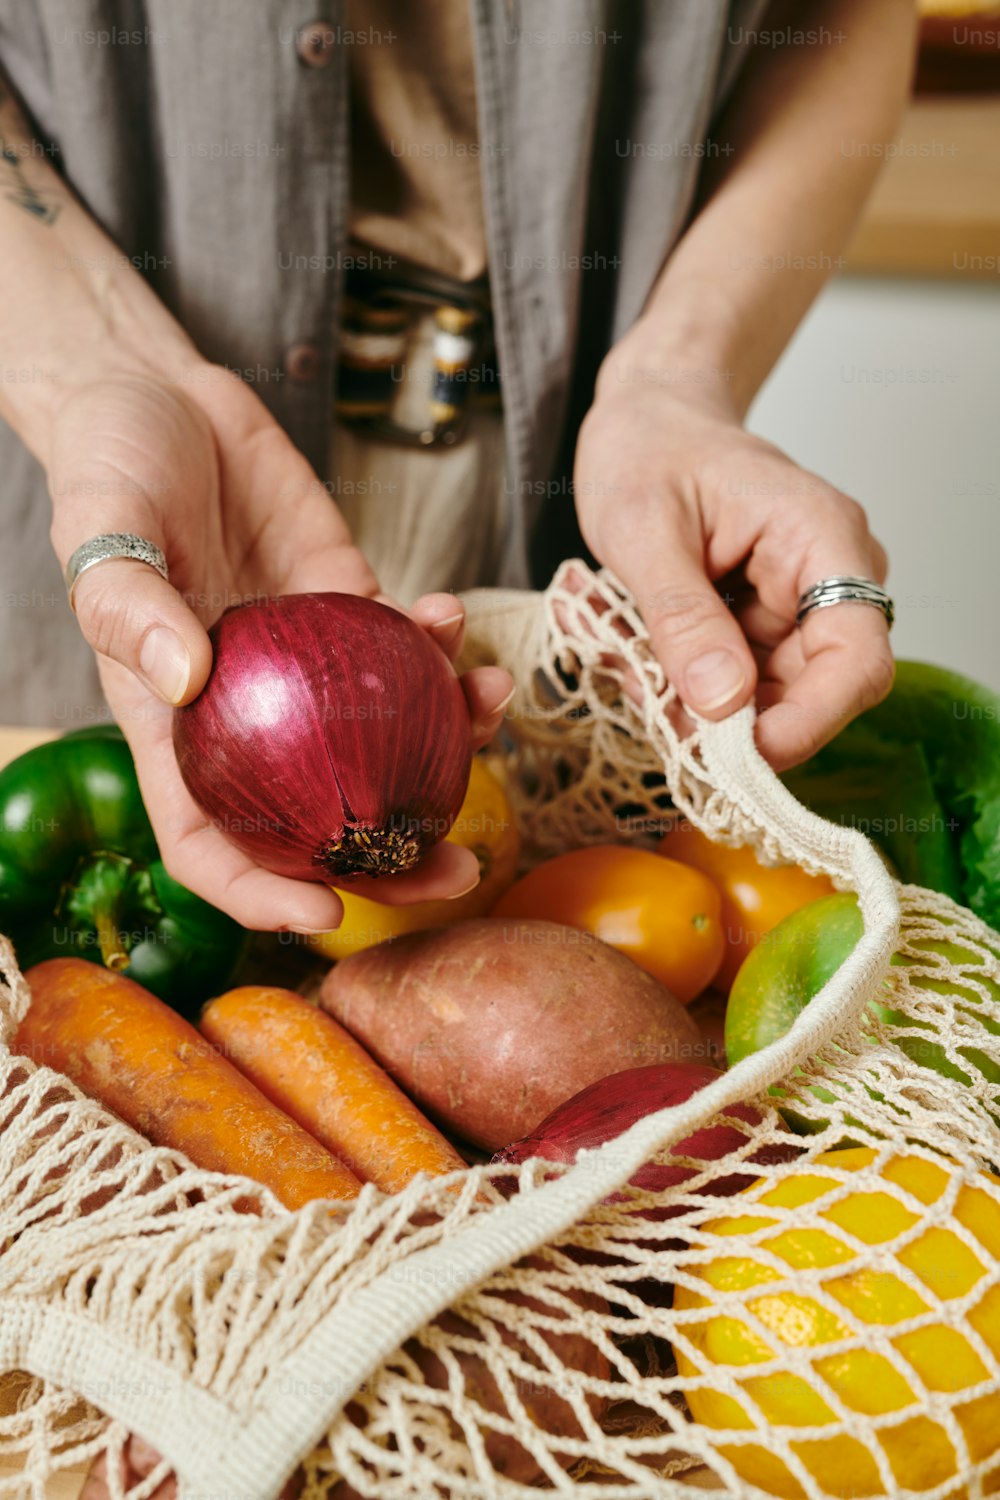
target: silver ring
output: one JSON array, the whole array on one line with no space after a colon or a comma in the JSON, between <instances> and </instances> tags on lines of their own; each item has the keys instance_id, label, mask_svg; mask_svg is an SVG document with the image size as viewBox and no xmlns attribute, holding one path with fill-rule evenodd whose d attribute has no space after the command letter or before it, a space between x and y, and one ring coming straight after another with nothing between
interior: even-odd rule
<instances>
[{"instance_id":1,"label":"silver ring","mask_svg":"<svg viewBox=\"0 0 1000 1500\"><path fill-rule=\"evenodd\" d=\"M168 567L164 553L156 544L141 536L127 533L115 533L95 536L77 547L69 559L64 575L70 603L72 608L74 588L81 574L90 568L108 560L122 558L138 561L155 569L165 581L169 579Z\"/></svg>"},{"instance_id":2,"label":"silver ring","mask_svg":"<svg viewBox=\"0 0 1000 1500\"><path fill-rule=\"evenodd\" d=\"M881 610L890 629L894 620L895 610L892 598L881 586L868 579L848 576L835 576L819 581L803 594L797 602L796 625L800 626L811 611L845 603L861 603L871 605Z\"/></svg>"}]
</instances>

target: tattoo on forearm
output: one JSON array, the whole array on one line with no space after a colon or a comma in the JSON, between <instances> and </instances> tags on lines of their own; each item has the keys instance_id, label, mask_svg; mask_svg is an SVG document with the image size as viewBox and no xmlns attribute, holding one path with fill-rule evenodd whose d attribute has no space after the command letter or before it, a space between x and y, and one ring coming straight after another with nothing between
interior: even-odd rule
<instances>
[{"instance_id":1,"label":"tattoo on forearm","mask_svg":"<svg viewBox=\"0 0 1000 1500\"><path fill-rule=\"evenodd\" d=\"M56 193L36 188L26 177L22 155L15 146L0 138L0 189L5 197L40 222L51 225L58 218L62 205Z\"/></svg>"}]
</instances>

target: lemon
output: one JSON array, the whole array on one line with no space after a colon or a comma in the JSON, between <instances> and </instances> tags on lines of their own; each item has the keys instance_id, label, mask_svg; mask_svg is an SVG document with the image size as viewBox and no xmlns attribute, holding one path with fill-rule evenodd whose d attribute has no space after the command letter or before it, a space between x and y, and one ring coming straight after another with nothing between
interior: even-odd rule
<instances>
[{"instance_id":1,"label":"lemon","mask_svg":"<svg viewBox=\"0 0 1000 1500\"><path fill-rule=\"evenodd\" d=\"M504 788L480 756L473 759L469 783L463 805L446 839L475 852L480 868L480 883L471 891L453 900L442 899L397 906L386 905L342 888L338 890L344 906L343 922L337 929L311 937L308 945L329 959L340 959L397 935L486 915L515 878L520 852L520 837Z\"/></svg>"},{"instance_id":2,"label":"lemon","mask_svg":"<svg viewBox=\"0 0 1000 1500\"><path fill-rule=\"evenodd\" d=\"M714 1429L820 1428L859 1413L872 1417L912 1412L878 1428L867 1443L840 1430L836 1435L789 1441L789 1447L821 1489L836 1497L886 1494L875 1456L880 1446L895 1489L927 1490L956 1475L959 1459L943 1422L928 1414L928 1392L943 1395L936 1415L951 1410L975 1462L1000 1451L1000 1394L981 1394L961 1403L954 1395L990 1379L992 1373L972 1341L947 1323L949 1302L968 1298L966 1320L992 1354L1000 1359L1000 1286L989 1286L1000 1251L1000 1203L979 1187L955 1184L950 1164L897 1156L878 1167L880 1180L904 1190L912 1202L867 1183L815 1211L822 1227L802 1227L764 1212L768 1206L789 1210L824 1197L844 1181L842 1174L863 1170L877 1158L873 1148L859 1147L822 1153L809 1167L763 1194L745 1213L711 1221L704 1231L728 1242L720 1254L690 1268L706 1285L705 1295L678 1285L674 1310L705 1315L680 1321L676 1363L683 1377L703 1380L686 1393L694 1420ZM769 1493L798 1500L806 1489L771 1444L719 1444L739 1475ZM884 1257L838 1275L833 1268L857 1261L858 1247L839 1230L868 1246L887 1245ZM782 1264L799 1274L799 1290L766 1291L767 1284L783 1280ZM712 1311L720 1293L737 1294L731 1311ZM919 1318L924 1321L895 1335L877 1332ZM1000 1467L984 1482L988 1493L1000 1488ZM851 1348L867 1327L871 1349ZM784 1352L809 1350L789 1359L790 1368L780 1368ZM751 1368L765 1363L771 1370L754 1376ZM686 1339L697 1358L680 1347ZM754 1245L739 1244L754 1232Z\"/></svg>"}]
</instances>

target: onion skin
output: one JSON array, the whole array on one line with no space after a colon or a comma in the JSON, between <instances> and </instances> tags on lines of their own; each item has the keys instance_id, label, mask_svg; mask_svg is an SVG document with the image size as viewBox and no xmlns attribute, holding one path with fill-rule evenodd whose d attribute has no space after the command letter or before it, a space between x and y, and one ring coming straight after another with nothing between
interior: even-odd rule
<instances>
[{"instance_id":1,"label":"onion skin","mask_svg":"<svg viewBox=\"0 0 1000 1500\"><path fill-rule=\"evenodd\" d=\"M594 1149L617 1137L643 1117L668 1106L679 1104L722 1075L709 1065L679 1062L648 1065L612 1074L592 1084L552 1111L529 1135L496 1153L493 1162L516 1164L537 1157L572 1165L581 1149ZM670 1148L671 1155L705 1162L719 1160L747 1144L748 1134L729 1124L706 1125ZM646 1162L630 1179L631 1188L661 1193L697 1175L695 1168L663 1162ZM730 1196L753 1182L754 1174L745 1170L726 1175L699 1190L711 1196ZM753 1127L760 1122L760 1113L751 1106L739 1103L727 1107L724 1113ZM790 1159L798 1152L771 1145L754 1154L753 1160L762 1163ZM643 1217L652 1220L668 1218L684 1210L676 1207L643 1209ZM620 1201L624 1195L616 1192L607 1201Z\"/></svg>"},{"instance_id":2,"label":"onion skin","mask_svg":"<svg viewBox=\"0 0 1000 1500\"><path fill-rule=\"evenodd\" d=\"M369 599L349 594L317 593L284 596L228 609L209 632L215 663L199 698L174 713L173 734L178 763L189 793L225 836L258 864L285 877L329 884L361 876L391 875L410 868L449 831L461 807L472 761L471 724L461 684L440 648L407 615Z\"/></svg>"}]
</instances>

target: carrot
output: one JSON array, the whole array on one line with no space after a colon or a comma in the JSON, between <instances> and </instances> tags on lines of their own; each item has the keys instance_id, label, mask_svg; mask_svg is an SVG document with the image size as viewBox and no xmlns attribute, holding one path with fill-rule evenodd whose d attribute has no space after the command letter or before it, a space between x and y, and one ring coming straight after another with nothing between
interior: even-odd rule
<instances>
[{"instance_id":1,"label":"carrot","mask_svg":"<svg viewBox=\"0 0 1000 1500\"><path fill-rule=\"evenodd\" d=\"M37 964L26 975L33 1001L15 1036L13 1050L62 1073L155 1144L183 1151L195 1165L208 1170L244 1175L270 1188L290 1210L317 1199L355 1199L361 1183L339 1160L271 1103L188 1022L132 980L82 960L57 958Z\"/></svg>"},{"instance_id":2,"label":"carrot","mask_svg":"<svg viewBox=\"0 0 1000 1500\"><path fill-rule=\"evenodd\" d=\"M290 990L246 985L207 1003L199 1023L204 1034L279 1107L346 1162L361 1179L375 1183L386 1192L398 1192L420 1171L436 1176L465 1168L464 1160L358 1042L336 1021Z\"/></svg>"}]
</instances>

